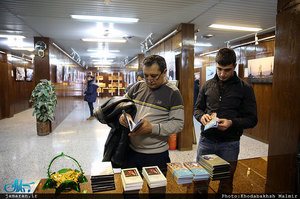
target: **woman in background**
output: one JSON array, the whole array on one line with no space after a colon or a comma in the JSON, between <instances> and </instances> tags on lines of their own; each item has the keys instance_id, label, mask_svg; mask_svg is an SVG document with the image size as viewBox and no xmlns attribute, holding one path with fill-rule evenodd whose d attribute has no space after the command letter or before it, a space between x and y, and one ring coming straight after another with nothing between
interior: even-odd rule
<instances>
[{"instance_id":1,"label":"woman in background","mask_svg":"<svg viewBox=\"0 0 300 199\"><path fill-rule=\"evenodd\" d=\"M90 112L90 117L86 119L89 120L93 120L94 118L93 110L94 110L93 104L96 100L97 96L97 88L99 87L98 85L94 83L94 76L90 75L88 75L87 80L88 80L87 84L87 88L84 94L85 94L84 101L87 101L89 106Z\"/></svg>"}]
</instances>

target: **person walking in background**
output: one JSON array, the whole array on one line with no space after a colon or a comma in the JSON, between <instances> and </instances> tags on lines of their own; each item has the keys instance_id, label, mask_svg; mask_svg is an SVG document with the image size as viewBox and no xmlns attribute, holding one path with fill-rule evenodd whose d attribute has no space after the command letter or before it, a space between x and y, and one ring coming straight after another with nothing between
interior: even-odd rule
<instances>
[{"instance_id":1,"label":"person walking in background","mask_svg":"<svg viewBox=\"0 0 300 199\"><path fill-rule=\"evenodd\" d=\"M168 151L169 147L168 143L170 135L182 131L184 124L184 109L183 100L179 89L165 78L167 70L165 59L158 55L152 55L145 58L143 62L143 71L145 81L140 81L133 85L124 96L134 101L136 106L137 110L134 120L135 124L142 118L142 126L137 129L136 131L129 133L130 139L129 147L127 168L136 167L140 169L145 166L151 166L156 165L161 169L166 170L167 164L170 160ZM123 115L119 119L120 124L127 127L127 124ZM131 116L127 113L127 117L131 118Z\"/></svg>"},{"instance_id":2,"label":"person walking in background","mask_svg":"<svg viewBox=\"0 0 300 199\"><path fill-rule=\"evenodd\" d=\"M231 163L231 178L224 180L220 180L218 193L232 193L233 183L233 176L236 168L240 146L240 138L243 133L243 129L252 128L257 124L257 107L253 88L247 83L239 78L234 70L236 66L236 56L233 49L225 48L219 50L216 56L216 61L217 65L216 70L216 74L213 79L206 81L200 90L194 109L194 115L197 120L202 123L200 140L198 145L197 156L197 160L198 162L201 155L214 154ZM216 114L218 126L215 128L211 128L204 130L204 126L212 119L212 113Z\"/></svg>"},{"instance_id":3,"label":"person walking in background","mask_svg":"<svg viewBox=\"0 0 300 199\"><path fill-rule=\"evenodd\" d=\"M99 87L98 85L94 83L94 76L90 75L88 75L87 80L87 88L85 92L83 93L85 94L84 101L87 101L90 111L90 117L86 119L89 120L93 120L94 118L93 110L94 110L93 104L96 100L97 96L97 88Z\"/></svg>"},{"instance_id":4,"label":"person walking in background","mask_svg":"<svg viewBox=\"0 0 300 199\"><path fill-rule=\"evenodd\" d=\"M138 72L137 71L136 78L136 82L133 83L128 85L125 91L126 94L130 88L137 82L142 81L144 77L143 71L142 70Z\"/></svg>"}]
</instances>

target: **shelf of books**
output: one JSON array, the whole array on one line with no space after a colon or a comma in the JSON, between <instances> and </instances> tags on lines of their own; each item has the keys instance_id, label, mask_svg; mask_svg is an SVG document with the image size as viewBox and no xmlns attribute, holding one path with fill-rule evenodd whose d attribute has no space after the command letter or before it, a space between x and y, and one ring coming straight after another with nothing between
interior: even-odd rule
<instances>
[{"instance_id":1,"label":"shelf of books","mask_svg":"<svg viewBox=\"0 0 300 199\"><path fill-rule=\"evenodd\" d=\"M93 74L95 78L95 84L96 82L99 86L98 90L97 91L99 97L103 97L120 96L124 95L127 85L127 84L124 80L124 74L119 72L113 73L114 72L109 73L101 72L95 72Z\"/></svg>"}]
</instances>

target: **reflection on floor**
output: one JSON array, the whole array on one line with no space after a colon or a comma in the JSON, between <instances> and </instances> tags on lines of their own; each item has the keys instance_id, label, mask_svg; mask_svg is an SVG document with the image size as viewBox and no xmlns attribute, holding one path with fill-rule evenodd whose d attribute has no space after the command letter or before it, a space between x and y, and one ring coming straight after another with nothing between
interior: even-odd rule
<instances>
[{"instance_id":1,"label":"reflection on floor","mask_svg":"<svg viewBox=\"0 0 300 199\"><path fill-rule=\"evenodd\" d=\"M46 136L37 136L35 117L32 116L32 109L27 110L15 115L14 117L0 120L0 193L5 193L4 186L9 183L13 183L15 179L23 179L23 183L35 182L35 185L31 187L31 192L35 187L41 178L46 178L49 164L52 158L62 153L62 152L75 158L80 164L86 174L89 174L92 163L101 161L105 142L110 129L108 126L100 123L96 120L86 120L89 116L89 112L87 103L82 101L78 101L78 105L66 119L50 134ZM255 157L262 157L267 156L268 145L245 136L241 137L241 150L239 159ZM197 145L194 145L192 151L187 151L181 152L177 150L170 151L170 157L172 162L182 161L190 161L195 160ZM78 168L72 161L62 158L55 160L51 166L50 170L55 171L59 168L65 168L66 166ZM199 139L200 124L194 120L197 140ZM99 99L94 105L99 106L108 99Z\"/></svg>"}]
</instances>

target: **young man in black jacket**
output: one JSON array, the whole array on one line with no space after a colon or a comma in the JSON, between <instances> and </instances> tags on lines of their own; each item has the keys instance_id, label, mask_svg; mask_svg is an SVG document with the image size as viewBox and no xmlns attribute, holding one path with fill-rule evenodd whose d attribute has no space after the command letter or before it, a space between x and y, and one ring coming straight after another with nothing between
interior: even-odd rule
<instances>
[{"instance_id":1,"label":"young man in black jacket","mask_svg":"<svg viewBox=\"0 0 300 199\"><path fill-rule=\"evenodd\" d=\"M221 180L220 183L218 193L232 193L232 183L239 153L240 141L240 137L243 133L243 129L252 128L257 124L257 109L255 97L252 87L238 77L234 70L236 66L236 56L234 50L228 48L224 48L219 50L216 56L217 69L217 73L214 78L205 82L201 89L194 107L194 115L197 120L202 123L201 130L201 135L197 152L197 161L199 161L199 155L215 154L227 161L231 163L231 178L225 180ZM217 128L212 128L204 130L204 126L212 119L211 114L215 112L218 118L217 122L218 124Z\"/></svg>"}]
</instances>

